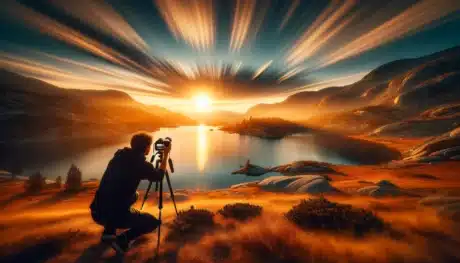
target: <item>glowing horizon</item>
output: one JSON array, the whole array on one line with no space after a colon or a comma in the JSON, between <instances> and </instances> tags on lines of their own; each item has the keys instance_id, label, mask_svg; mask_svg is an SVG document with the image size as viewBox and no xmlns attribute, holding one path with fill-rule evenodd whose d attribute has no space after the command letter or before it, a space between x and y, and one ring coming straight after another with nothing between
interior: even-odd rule
<instances>
[{"instance_id":1,"label":"glowing horizon","mask_svg":"<svg viewBox=\"0 0 460 263\"><path fill-rule=\"evenodd\" d=\"M460 1L446 0L417 0L387 4L375 1L363 2L352 0L317 1L311 2L295 0L281 1L234 0L230 1L192 0L186 3L176 0L152 0L144 2L114 3L86 0L65 4L53 0L47 4L31 1L22 2L5 0L5 25L0 30L6 41L0 42L0 67L30 77L39 79L62 88L93 89L111 89L123 91L142 103L155 104L177 111L201 111L205 112L224 110L243 112L257 103L276 103L297 92L350 84L362 72L368 72L379 65L398 59L422 56L460 44L460 37L448 30L459 30ZM199 92L207 92L213 101L202 100L199 105L191 98ZM211 86L210 90L200 90L201 86Z\"/></svg>"}]
</instances>

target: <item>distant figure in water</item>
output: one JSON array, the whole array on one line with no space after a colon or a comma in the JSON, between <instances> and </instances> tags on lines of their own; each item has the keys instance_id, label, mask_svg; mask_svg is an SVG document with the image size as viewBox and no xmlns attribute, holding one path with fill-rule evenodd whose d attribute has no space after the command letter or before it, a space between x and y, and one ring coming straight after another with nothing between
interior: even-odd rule
<instances>
[{"instance_id":1,"label":"distant figure in water","mask_svg":"<svg viewBox=\"0 0 460 263\"><path fill-rule=\"evenodd\" d=\"M152 232L162 223L151 214L141 212L131 206L135 203L138 198L138 194L136 191L141 180L145 179L156 182L161 181L164 175L164 170L154 168L150 162L147 162L145 156L149 154L152 142L152 137L144 133L140 133L132 137L131 142L131 148L126 148L118 150L108 165L102 178L98 189L90 206L92 218L97 223L105 227L100 241L110 243L119 255L123 255L129 248L131 241L147 233ZM128 229L120 234L116 236L116 229Z\"/></svg>"}]
</instances>

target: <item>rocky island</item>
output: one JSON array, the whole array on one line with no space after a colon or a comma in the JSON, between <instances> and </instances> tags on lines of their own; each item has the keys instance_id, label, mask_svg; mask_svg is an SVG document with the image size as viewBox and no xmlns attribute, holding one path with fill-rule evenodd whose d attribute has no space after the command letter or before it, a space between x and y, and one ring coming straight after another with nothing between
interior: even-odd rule
<instances>
[{"instance_id":1,"label":"rocky island","mask_svg":"<svg viewBox=\"0 0 460 263\"><path fill-rule=\"evenodd\" d=\"M238 123L233 124L221 127L220 130L231 133L237 133L241 135L247 135L261 138L270 139L280 139L284 137L298 133L307 132L312 130L299 124L289 121L284 120L280 118L253 118L251 117Z\"/></svg>"}]
</instances>

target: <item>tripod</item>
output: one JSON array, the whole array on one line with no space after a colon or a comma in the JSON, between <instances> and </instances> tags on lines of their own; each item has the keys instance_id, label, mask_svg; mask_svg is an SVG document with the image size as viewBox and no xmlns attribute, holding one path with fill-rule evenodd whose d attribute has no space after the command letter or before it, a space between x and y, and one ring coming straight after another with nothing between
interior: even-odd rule
<instances>
[{"instance_id":1,"label":"tripod","mask_svg":"<svg viewBox=\"0 0 460 263\"><path fill-rule=\"evenodd\" d=\"M175 200L174 192L171 183L168 170L168 165L171 173L174 173L174 169L173 160L169 158L169 154L171 149L171 139L167 137L165 140L159 138L155 143L155 147L156 153L153 154L150 161L151 163L155 162L155 168L160 169L164 172L164 176L166 179L170 192L170 196L175 208L176 215L178 215L178 212ZM163 179L160 181L155 183L155 192L159 191L159 202L158 200L159 215L158 219L161 221L162 216L163 200ZM142 210L145 203L148 197L149 192L152 186L153 181L150 181L147 189L140 209ZM158 235L156 253L157 257L159 254L160 243L161 229L161 223L158 228ZM158 159L155 161L156 155Z\"/></svg>"}]
</instances>

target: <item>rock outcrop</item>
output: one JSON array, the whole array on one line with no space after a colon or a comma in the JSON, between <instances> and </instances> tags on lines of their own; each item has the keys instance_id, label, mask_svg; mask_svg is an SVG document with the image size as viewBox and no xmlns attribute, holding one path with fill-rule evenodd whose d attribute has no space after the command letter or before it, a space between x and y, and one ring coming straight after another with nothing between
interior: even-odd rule
<instances>
[{"instance_id":1,"label":"rock outcrop","mask_svg":"<svg viewBox=\"0 0 460 263\"><path fill-rule=\"evenodd\" d=\"M248 159L246 163L242 168L232 172L232 174L243 174L249 176L260 176L269 172L270 172L270 169L266 168L256 165L250 164L250 160Z\"/></svg>"},{"instance_id":2,"label":"rock outcrop","mask_svg":"<svg viewBox=\"0 0 460 263\"><path fill-rule=\"evenodd\" d=\"M428 163L446 161L456 161L460 159L460 128L456 128L444 134L430 139L419 145L413 148L406 153L406 157L403 159L403 163L413 162L416 163Z\"/></svg>"},{"instance_id":3,"label":"rock outcrop","mask_svg":"<svg viewBox=\"0 0 460 263\"><path fill-rule=\"evenodd\" d=\"M358 194L367 196L376 197L376 198L381 197L385 197L398 196L407 195L407 193L402 190L397 186L391 182L387 180L382 180L377 183L377 184L369 186L368 186L358 189Z\"/></svg>"},{"instance_id":4,"label":"rock outcrop","mask_svg":"<svg viewBox=\"0 0 460 263\"><path fill-rule=\"evenodd\" d=\"M436 210L440 216L446 217L456 221L460 221L460 196L439 195L441 196L429 196L424 198L419 201L419 204L424 207L430 207L436 209Z\"/></svg>"},{"instance_id":5,"label":"rock outcrop","mask_svg":"<svg viewBox=\"0 0 460 263\"><path fill-rule=\"evenodd\" d=\"M245 119L242 122L224 126L220 129L223 131L262 138L267 139L280 139L284 137L298 133L310 131L311 130L302 125L298 124L278 118L251 118Z\"/></svg>"},{"instance_id":6,"label":"rock outcrop","mask_svg":"<svg viewBox=\"0 0 460 263\"><path fill-rule=\"evenodd\" d=\"M280 173L284 175L295 175L321 173L321 174L326 173L337 174L338 172L333 169L330 164L326 163L311 161L297 161L292 163L278 166L274 167L269 170Z\"/></svg>"},{"instance_id":7,"label":"rock outcrop","mask_svg":"<svg viewBox=\"0 0 460 263\"><path fill-rule=\"evenodd\" d=\"M283 176L272 176L265 179L258 183L258 186L262 189L268 191L280 192L301 193L317 194L338 193L338 190L331 186L328 180L324 177L320 175L300 175L298 176L291 176L287 177Z\"/></svg>"}]
</instances>

